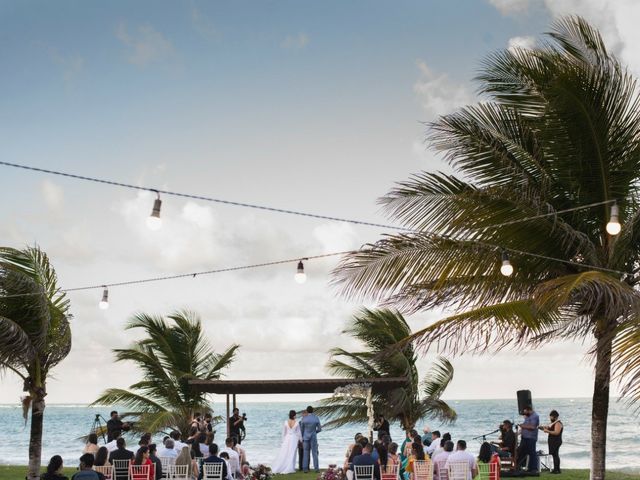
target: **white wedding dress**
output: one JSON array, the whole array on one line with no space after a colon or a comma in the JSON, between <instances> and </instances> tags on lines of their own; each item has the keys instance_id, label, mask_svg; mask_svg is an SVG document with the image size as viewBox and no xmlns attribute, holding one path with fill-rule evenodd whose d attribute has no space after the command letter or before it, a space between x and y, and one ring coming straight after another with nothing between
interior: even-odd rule
<instances>
[{"instance_id":1,"label":"white wedding dress","mask_svg":"<svg viewBox=\"0 0 640 480\"><path fill-rule=\"evenodd\" d=\"M283 428L283 440L278 454L271 467L273 473L282 474L294 473L296 463L298 448L298 442L302 440L299 423L296 421L293 427L290 427L288 421L285 421Z\"/></svg>"}]
</instances>

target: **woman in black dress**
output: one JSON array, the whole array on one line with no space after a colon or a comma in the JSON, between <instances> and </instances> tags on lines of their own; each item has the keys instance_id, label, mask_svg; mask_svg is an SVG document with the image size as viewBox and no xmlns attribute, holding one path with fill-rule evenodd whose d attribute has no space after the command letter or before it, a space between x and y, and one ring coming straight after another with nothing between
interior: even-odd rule
<instances>
[{"instance_id":1,"label":"woman in black dress","mask_svg":"<svg viewBox=\"0 0 640 480\"><path fill-rule=\"evenodd\" d=\"M563 425L559 418L559 414L556 410L552 410L549 415L551 424L543 427L543 431L548 434L548 443L549 453L553 459L554 467L551 473L556 474L561 474L560 465L559 449L562 444Z\"/></svg>"}]
</instances>

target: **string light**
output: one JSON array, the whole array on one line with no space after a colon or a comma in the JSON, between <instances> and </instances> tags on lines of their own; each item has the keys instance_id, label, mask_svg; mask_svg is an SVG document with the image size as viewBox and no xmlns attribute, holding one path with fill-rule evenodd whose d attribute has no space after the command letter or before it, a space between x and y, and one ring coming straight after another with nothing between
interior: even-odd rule
<instances>
[{"instance_id":1,"label":"string light","mask_svg":"<svg viewBox=\"0 0 640 480\"><path fill-rule=\"evenodd\" d=\"M617 203L614 203L611 207L610 217L609 221L606 226L606 230L610 235L614 236L619 234L621 230L621 225L619 222L619 209Z\"/></svg>"},{"instance_id":2,"label":"string light","mask_svg":"<svg viewBox=\"0 0 640 480\"><path fill-rule=\"evenodd\" d=\"M501 274L506 277L508 277L512 275L514 270L509 260L509 257L506 251L502 251L502 263L500 269Z\"/></svg>"},{"instance_id":3,"label":"string light","mask_svg":"<svg viewBox=\"0 0 640 480\"><path fill-rule=\"evenodd\" d=\"M303 261L301 259L298 263L297 267L297 271L294 277L295 281L299 284L303 284L305 283L307 278L304 269Z\"/></svg>"},{"instance_id":4,"label":"string light","mask_svg":"<svg viewBox=\"0 0 640 480\"><path fill-rule=\"evenodd\" d=\"M156 191L157 197L154 201L152 211L150 215L147 219L147 225L150 230L156 231L160 229L162 225L162 220L160 216L160 213L162 202L160 198L160 193Z\"/></svg>"},{"instance_id":5,"label":"string light","mask_svg":"<svg viewBox=\"0 0 640 480\"><path fill-rule=\"evenodd\" d=\"M108 295L108 290L106 286L105 285L103 292L102 298L98 305L101 310L105 310L109 308Z\"/></svg>"}]
</instances>

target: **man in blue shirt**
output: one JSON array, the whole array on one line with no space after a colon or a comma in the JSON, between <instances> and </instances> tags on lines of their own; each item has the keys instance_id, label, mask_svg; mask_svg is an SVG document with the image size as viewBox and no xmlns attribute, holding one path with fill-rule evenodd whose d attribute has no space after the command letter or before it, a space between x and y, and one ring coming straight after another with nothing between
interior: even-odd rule
<instances>
[{"instance_id":1,"label":"man in blue shirt","mask_svg":"<svg viewBox=\"0 0 640 480\"><path fill-rule=\"evenodd\" d=\"M538 438L539 416L529 404L522 410L525 417L523 423L519 425L521 429L521 443L518 449L518 461L520 462L524 461L526 456L529 456L528 467L528 471L530 474L539 475L538 462L538 458L536 450L536 443Z\"/></svg>"},{"instance_id":2,"label":"man in blue shirt","mask_svg":"<svg viewBox=\"0 0 640 480\"><path fill-rule=\"evenodd\" d=\"M218 445L212 442L209 446L209 456L203 460L202 467L199 474L199 479L202 480L204 472L204 465L209 464L222 463L222 474L221 478L226 479L228 474L225 460L217 456L218 452Z\"/></svg>"},{"instance_id":3,"label":"man in blue shirt","mask_svg":"<svg viewBox=\"0 0 640 480\"><path fill-rule=\"evenodd\" d=\"M355 466L372 466L375 480L380 480L380 467L378 461L372 456L373 446L369 443L363 447L363 453L354 457L350 468L355 471Z\"/></svg>"}]
</instances>

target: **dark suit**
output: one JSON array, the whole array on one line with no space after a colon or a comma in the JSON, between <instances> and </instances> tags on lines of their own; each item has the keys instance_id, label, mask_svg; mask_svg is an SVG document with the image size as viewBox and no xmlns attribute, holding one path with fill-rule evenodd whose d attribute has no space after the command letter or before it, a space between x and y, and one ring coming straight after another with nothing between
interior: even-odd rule
<instances>
[{"instance_id":1,"label":"dark suit","mask_svg":"<svg viewBox=\"0 0 640 480\"><path fill-rule=\"evenodd\" d=\"M203 478L204 470L204 464L222 463L222 480L226 480L228 474L227 470L226 463L223 459L219 457L214 455L210 455L210 456L206 458L202 461L203 466L200 470L199 477L200 480Z\"/></svg>"},{"instance_id":2,"label":"dark suit","mask_svg":"<svg viewBox=\"0 0 640 480\"><path fill-rule=\"evenodd\" d=\"M380 480L381 476L380 475L380 468L376 460L372 456L372 455L368 453L364 453L353 458L352 463L351 469L355 471L355 466L365 466L370 465L374 466L374 477L376 480Z\"/></svg>"},{"instance_id":3,"label":"dark suit","mask_svg":"<svg viewBox=\"0 0 640 480\"><path fill-rule=\"evenodd\" d=\"M113 464L113 460L133 460L135 456L133 452L123 448L121 449L119 448L110 453L109 458L109 463ZM128 468L124 469L120 468L115 471L115 478L128 478Z\"/></svg>"}]
</instances>

